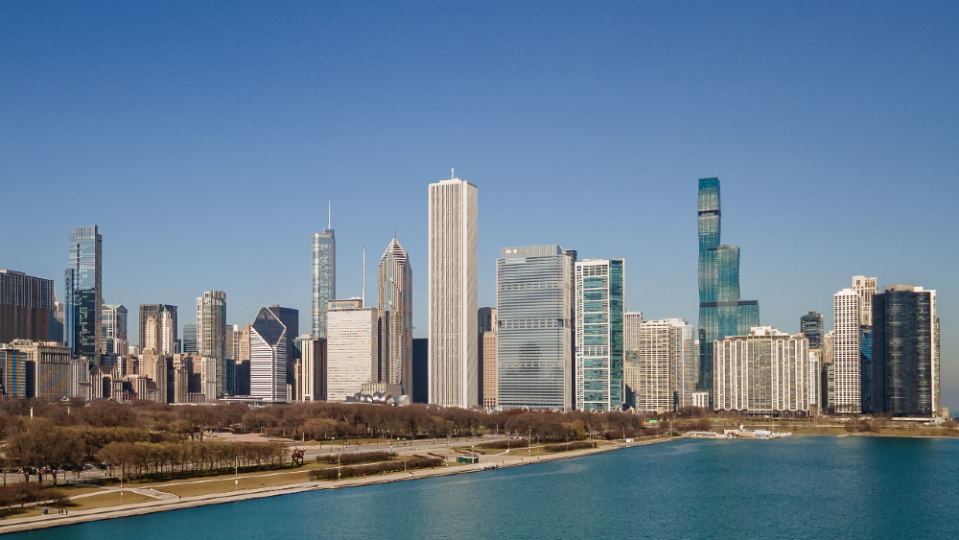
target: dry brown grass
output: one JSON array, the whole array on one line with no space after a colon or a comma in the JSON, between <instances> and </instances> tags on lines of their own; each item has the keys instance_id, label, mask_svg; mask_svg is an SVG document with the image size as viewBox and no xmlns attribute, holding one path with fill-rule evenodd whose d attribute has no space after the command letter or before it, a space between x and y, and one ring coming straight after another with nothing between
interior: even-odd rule
<instances>
[{"instance_id":1,"label":"dry brown grass","mask_svg":"<svg viewBox=\"0 0 959 540\"><path fill-rule=\"evenodd\" d=\"M87 497L75 500L70 507L70 510L86 510L120 505L121 499L119 492L106 493L106 494ZM122 501L124 506L132 504L155 501L155 499L124 490Z\"/></svg>"}]
</instances>

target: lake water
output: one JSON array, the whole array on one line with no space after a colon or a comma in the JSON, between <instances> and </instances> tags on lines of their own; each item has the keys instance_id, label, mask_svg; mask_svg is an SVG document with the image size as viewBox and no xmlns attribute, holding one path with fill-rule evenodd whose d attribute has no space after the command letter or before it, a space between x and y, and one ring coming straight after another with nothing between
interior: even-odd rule
<instances>
[{"instance_id":1,"label":"lake water","mask_svg":"<svg viewBox=\"0 0 959 540\"><path fill-rule=\"evenodd\" d=\"M685 440L563 461L457 476L283 496L43 530L10 536L17 539L93 540L133 538L140 540L176 538L184 540L302 538L380 538L387 540L521 538L566 539L644 538L671 539L781 538L786 539L922 539L959 538L959 440L797 436L773 441L729 441Z\"/></svg>"}]
</instances>

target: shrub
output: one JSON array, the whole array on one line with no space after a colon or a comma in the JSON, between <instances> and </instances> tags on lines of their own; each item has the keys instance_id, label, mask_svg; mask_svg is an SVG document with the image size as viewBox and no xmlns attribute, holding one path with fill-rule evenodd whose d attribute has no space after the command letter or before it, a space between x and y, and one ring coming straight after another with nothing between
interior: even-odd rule
<instances>
[{"instance_id":1,"label":"shrub","mask_svg":"<svg viewBox=\"0 0 959 540\"><path fill-rule=\"evenodd\" d=\"M395 472L404 470L404 464L399 460L396 460L387 462L355 467L350 466L346 467L319 469L310 472L308 477L312 480L331 480L339 478L347 478L360 476ZM417 456L412 459L406 460L405 465L405 470L412 470L438 466L442 463L442 459Z\"/></svg>"},{"instance_id":2,"label":"shrub","mask_svg":"<svg viewBox=\"0 0 959 540\"><path fill-rule=\"evenodd\" d=\"M560 452L593 448L597 447L595 442L573 442L566 444L553 445L544 447L544 450L551 452Z\"/></svg>"},{"instance_id":3,"label":"shrub","mask_svg":"<svg viewBox=\"0 0 959 540\"><path fill-rule=\"evenodd\" d=\"M365 452L334 454L325 454L317 457L316 460L319 463L328 463L346 465L377 462L391 460L397 456L393 453L381 451L375 452Z\"/></svg>"},{"instance_id":4,"label":"shrub","mask_svg":"<svg viewBox=\"0 0 959 540\"><path fill-rule=\"evenodd\" d=\"M502 449L524 447L527 445L526 441L514 440L503 440L499 441L493 441L477 445L477 448L486 449Z\"/></svg>"}]
</instances>

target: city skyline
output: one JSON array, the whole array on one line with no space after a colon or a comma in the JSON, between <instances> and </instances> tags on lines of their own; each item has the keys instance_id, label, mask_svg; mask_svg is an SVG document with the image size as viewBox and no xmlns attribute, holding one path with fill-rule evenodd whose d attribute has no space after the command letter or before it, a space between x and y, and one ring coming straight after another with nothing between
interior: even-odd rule
<instances>
[{"instance_id":1,"label":"city skyline","mask_svg":"<svg viewBox=\"0 0 959 540\"><path fill-rule=\"evenodd\" d=\"M19 234L3 239L4 267L53 281L62 303L63 241L69 228L96 222L103 236L103 301L110 304L165 303L186 311L204 290L224 290L230 295L229 323L251 322L262 305L280 304L310 313L310 273L305 238L327 226L327 201L338 207L338 296L359 296L361 245L383 246L395 227L417 268L427 263L424 187L452 166L484 189L479 224L478 305L494 306L495 258L505 246L551 244L576 246L582 258L623 257L630 268L625 307L655 319L676 317L697 324L692 206L695 178L717 175L724 181L725 235L746 250L741 269L742 296L763 302L762 323L795 334L799 315L818 310L833 327L832 293L847 286L851 275L877 276L880 285L907 283L939 290L942 321L958 320L957 287L948 271L958 261L948 246L959 233L948 217L956 201L951 176L957 113L949 98L958 86L950 66L959 48L956 35L935 31L932 21L957 20L956 6L938 5L868 14L836 5L828 22L804 6L710 7L692 19L667 16L683 7L647 6L601 9L580 26L568 26L562 6L530 33L511 32L541 14L523 6L412 13L369 44L414 54L410 70L395 71L370 48L334 49L343 61L320 59L329 42L308 26L273 20L268 27L288 26L306 41L265 45L261 54L244 54L233 64L195 28L176 29L177 16L210 14L127 12L100 19L97 31L53 32L58 38L37 43L38 28L73 29L77 14L97 13L97 7L76 6L57 15L30 13L4 5L2 43L32 43L36 47L9 46L13 84L0 90L8 109L0 151L22 198L49 204L49 219L29 220L28 208L11 208L2 223ZM481 17L495 32L471 30L472 44L432 48L425 28L441 26L451 17ZM944 405L956 408L959 372L954 366L959 337L947 330L942 341ZM571 192L582 206L604 207L604 221L574 225L562 211ZM415 337L426 336L426 271L414 276ZM334 38L355 47L357 21L328 13ZM140 207L147 200L170 219L132 222L126 213L102 210ZM200 200L219 200L230 210L222 220L195 219ZM267 202L291 208L285 215L249 228L249 218ZM286 57L268 73L276 77L262 88L251 82L266 60ZM437 125L470 126L465 137L437 138ZM856 224L864 239L853 244L829 232ZM799 264L794 246L799 232L816 240ZM668 39L669 49L644 53L644 35ZM174 35L144 42L138 37L154 24ZM212 65L229 65L223 78L192 78ZM239 31L216 34L232 50L247 37ZM275 258L257 258L249 248L258 244L274 247ZM881 240L902 246L894 259L875 247ZM103 45L101 35L117 36L98 56L83 54ZM903 208L923 208L910 220L893 219ZM460 59L477 59L478 72L456 68ZM576 48L553 47L558 29ZM768 35L787 21L797 31ZM497 59L501 46L517 52L508 60ZM610 70L629 59L634 71ZM278 188L269 192L251 190L265 182ZM716 31L728 49L712 48ZM237 10L240 28L249 29L243 10ZM330 70L341 70L346 78L328 80ZM301 19L314 24L318 13L308 11ZM799 58L801 51L815 51L813 61ZM599 190L582 189L597 178ZM50 81L71 91L51 90ZM531 200L547 203L531 211Z\"/></svg>"}]
</instances>

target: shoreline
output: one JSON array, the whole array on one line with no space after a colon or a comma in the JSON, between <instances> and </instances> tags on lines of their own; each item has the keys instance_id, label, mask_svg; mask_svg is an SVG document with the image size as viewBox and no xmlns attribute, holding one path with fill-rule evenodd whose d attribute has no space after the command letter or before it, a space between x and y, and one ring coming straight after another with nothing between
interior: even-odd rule
<instances>
[{"instance_id":1,"label":"shoreline","mask_svg":"<svg viewBox=\"0 0 959 540\"><path fill-rule=\"evenodd\" d=\"M300 482L281 486L249 489L240 491L189 497L176 500L168 499L126 505L84 510L68 515L53 514L11 519L5 523L0 521L0 535L56 527L198 507L315 491L339 489L473 473L486 472L481 465L463 465L416 470L409 474L394 473L387 475L364 478L360 477L333 481ZM684 439L683 437L670 437L630 443L616 444L589 449L577 450L544 456L537 456L536 460L526 460L527 456L500 454L485 457L502 458L498 469L585 457L640 446L646 446ZM490 459L487 463L498 460Z\"/></svg>"}]
</instances>

